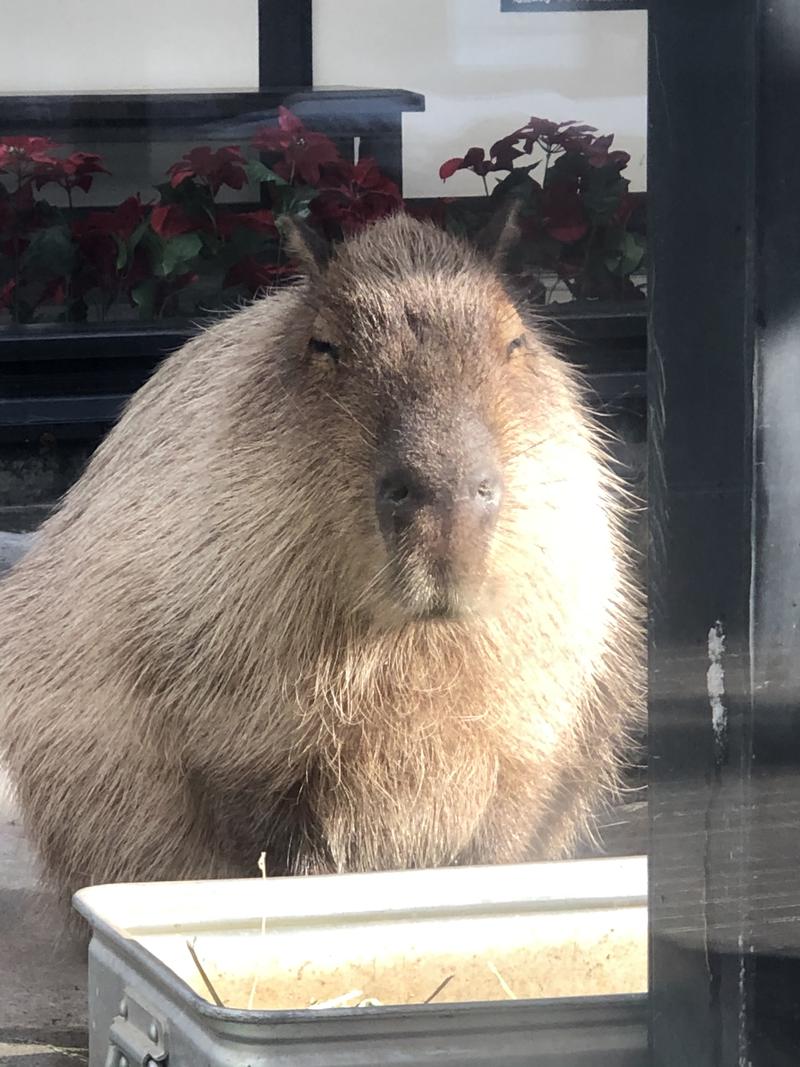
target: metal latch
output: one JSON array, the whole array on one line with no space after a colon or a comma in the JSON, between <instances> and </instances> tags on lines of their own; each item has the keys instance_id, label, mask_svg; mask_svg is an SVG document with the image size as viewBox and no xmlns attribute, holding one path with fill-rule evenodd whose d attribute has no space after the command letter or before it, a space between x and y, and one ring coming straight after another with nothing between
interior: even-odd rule
<instances>
[{"instance_id":1,"label":"metal latch","mask_svg":"<svg viewBox=\"0 0 800 1067\"><path fill-rule=\"evenodd\" d=\"M166 1064L168 1057L164 1022L145 1008L132 996L126 993L120 1005L119 1014L114 1018L109 1031L109 1048L104 1067L153 1067L157 1064Z\"/></svg>"}]
</instances>

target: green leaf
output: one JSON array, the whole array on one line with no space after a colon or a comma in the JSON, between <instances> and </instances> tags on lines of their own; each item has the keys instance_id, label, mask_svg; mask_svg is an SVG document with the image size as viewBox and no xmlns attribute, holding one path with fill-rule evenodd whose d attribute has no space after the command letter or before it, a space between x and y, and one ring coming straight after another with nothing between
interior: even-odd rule
<instances>
[{"instance_id":1,"label":"green leaf","mask_svg":"<svg viewBox=\"0 0 800 1067\"><path fill-rule=\"evenodd\" d=\"M46 227L53 227L57 225L66 226L65 220L67 213L64 209L58 208L51 204L43 198L36 201L36 212L39 225Z\"/></svg>"},{"instance_id":2,"label":"green leaf","mask_svg":"<svg viewBox=\"0 0 800 1067\"><path fill-rule=\"evenodd\" d=\"M544 184L546 188L555 182L564 181L570 183L585 175L589 167L585 158L578 153L568 152L558 156L550 161Z\"/></svg>"},{"instance_id":3,"label":"green leaf","mask_svg":"<svg viewBox=\"0 0 800 1067\"><path fill-rule=\"evenodd\" d=\"M22 258L23 269L30 272L39 278L48 279L72 273L75 262L75 247L72 242L69 230L64 226L55 226L35 232Z\"/></svg>"},{"instance_id":4,"label":"green leaf","mask_svg":"<svg viewBox=\"0 0 800 1067\"><path fill-rule=\"evenodd\" d=\"M35 308L27 301L19 297L16 306L16 322L23 324L28 324L35 321Z\"/></svg>"},{"instance_id":5,"label":"green leaf","mask_svg":"<svg viewBox=\"0 0 800 1067\"><path fill-rule=\"evenodd\" d=\"M163 276L167 276L185 268L188 263L198 255L202 247L202 240L199 235L190 233L177 236L164 242L158 273Z\"/></svg>"},{"instance_id":6,"label":"green leaf","mask_svg":"<svg viewBox=\"0 0 800 1067\"><path fill-rule=\"evenodd\" d=\"M611 168L589 168L582 181L581 191L583 203L589 217L594 224L601 224L610 220L617 211L630 183L625 179L620 178L617 172Z\"/></svg>"},{"instance_id":7,"label":"green leaf","mask_svg":"<svg viewBox=\"0 0 800 1067\"><path fill-rule=\"evenodd\" d=\"M131 296L134 302L139 309L142 319L148 319L153 317L155 296L156 296L157 284L155 280L150 279L131 289Z\"/></svg>"},{"instance_id":8,"label":"green leaf","mask_svg":"<svg viewBox=\"0 0 800 1067\"><path fill-rule=\"evenodd\" d=\"M205 183L201 183L191 178L187 178L174 188L169 182L159 184L155 187L160 195L159 204L178 204L184 207L189 214L197 214L205 210L213 210L214 199L210 189Z\"/></svg>"},{"instance_id":9,"label":"green leaf","mask_svg":"<svg viewBox=\"0 0 800 1067\"><path fill-rule=\"evenodd\" d=\"M136 228L133 232L128 242L129 255L133 253L143 236L147 232L150 225L150 220L147 216Z\"/></svg>"},{"instance_id":10,"label":"green leaf","mask_svg":"<svg viewBox=\"0 0 800 1067\"><path fill-rule=\"evenodd\" d=\"M319 191L310 186L292 186L285 184L270 189L271 207L275 215L288 214L304 217L308 214L309 204L319 195Z\"/></svg>"},{"instance_id":11,"label":"green leaf","mask_svg":"<svg viewBox=\"0 0 800 1067\"><path fill-rule=\"evenodd\" d=\"M289 182L280 176L261 162L257 160L251 160L244 167L250 181L254 183L269 182L276 185L283 186L288 186Z\"/></svg>"},{"instance_id":12,"label":"green leaf","mask_svg":"<svg viewBox=\"0 0 800 1067\"><path fill-rule=\"evenodd\" d=\"M115 263L116 271L123 271L128 261L128 247L126 242L118 237L115 237L115 241L117 246L117 255Z\"/></svg>"},{"instance_id":13,"label":"green leaf","mask_svg":"<svg viewBox=\"0 0 800 1067\"><path fill-rule=\"evenodd\" d=\"M200 257L192 266L192 270L197 274L201 284L205 282L214 282L218 286L221 273L241 257L232 252L228 257L222 252L225 246L221 246L218 254L213 257Z\"/></svg>"},{"instance_id":14,"label":"green leaf","mask_svg":"<svg viewBox=\"0 0 800 1067\"><path fill-rule=\"evenodd\" d=\"M124 270L127 264L132 257L135 250L142 238L148 230L150 225L149 218L145 218L134 230L127 242L117 237L115 238L118 249L116 264L116 269L119 271Z\"/></svg>"},{"instance_id":15,"label":"green leaf","mask_svg":"<svg viewBox=\"0 0 800 1067\"><path fill-rule=\"evenodd\" d=\"M214 261L219 255L221 250L224 246L224 240L213 233L207 232L199 234L202 246L199 258L199 262L203 262ZM194 264L194 269L197 269L198 264Z\"/></svg>"},{"instance_id":16,"label":"green leaf","mask_svg":"<svg viewBox=\"0 0 800 1067\"><path fill-rule=\"evenodd\" d=\"M163 248L165 241L160 237L150 228L149 224L142 236L139 243L143 252L147 259L152 273L158 273L159 266L162 258Z\"/></svg>"},{"instance_id":17,"label":"green leaf","mask_svg":"<svg viewBox=\"0 0 800 1067\"><path fill-rule=\"evenodd\" d=\"M513 168L505 178L496 183L490 194L490 199L500 201L512 194L520 195L524 200L530 199L534 193L540 189L539 184L531 176L529 172L532 168Z\"/></svg>"},{"instance_id":18,"label":"green leaf","mask_svg":"<svg viewBox=\"0 0 800 1067\"><path fill-rule=\"evenodd\" d=\"M640 267L645 253L645 245L643 240L639 235L622 231L611 231L605 242L606 254L603 261L610 272L618 276L627 277Z\"/></svg>"},{"instance_id":19,"label":"green leaf","mask_svg":"<svg viewBox=\"0 0 800 1067\"><path fill-rule=\"evenodd\" d=\"M232 231L231 236L227 244L235 250L237 259L247 255L257 255L275 242L264 234L239 225Z\"/></svg>"}]
</instances>

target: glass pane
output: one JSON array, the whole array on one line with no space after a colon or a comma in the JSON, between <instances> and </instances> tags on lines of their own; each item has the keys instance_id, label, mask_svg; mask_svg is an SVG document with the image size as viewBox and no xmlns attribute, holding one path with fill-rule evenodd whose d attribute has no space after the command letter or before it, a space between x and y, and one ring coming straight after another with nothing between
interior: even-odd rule
<instances>
[{"instance_id":1,"label":"glass pane","mask_svg":"<svg viewBox=\"0 0 800 1067\"><path fill-rule=\"evenodd\" d=\"M642 11L563 12L499 11L494 3L445 4L433 18L424 6L319 3L314 7L316 85L377 86L382 92L324 93L292 101L276 115L277 100L229 95L197 98L184 108L175 98L150 98L137 107L125 96L74 97L68 107L54 100L0 99L0 292L0 321L13 323L139 321L188 318L229 307L291 274L275 219L286 213L307 217L330 241L402 206L459 234L476 234L492 210L511 196L519 199L522 237L508 266L533 303L640 302L645 296L645 23ZM137 67L150 92L164 86ZM137 47L134 35L125 53L132 64ZM426 25L425 46L419 44L418 26ZM215 23L191 19L213 34ZM252 62L238 64L252 80ZM197 62L203 70L203 49L196 44ZM9 90L14 85L14 70L4 76ZM108 87L130 83L131 73ZM145 53L158 69L158 54Z\"/></svg>"},{"instance_id":2,"label":"glass pane","mask_svg":"<svg viewBox=\"0 0 800 1067\"><path fill-rule=\"evenodd\" d=\"M0 566L22 559L0 593L15 604L14 678L34 678L28 650L35 644L52 692L67 676L85 699L71 726L39 726L9 750L10 772L35 850L15 828L25 890L41 857L63 896L88 883L248 877L229 892L89 896L84 912L125 930L208 1004L243 1011L459 1004L484 1043L523 1060L526 1028L556 1028L570 1047L592 1048L591 1067L644 1063L647 972L645 729L635 718L648 532L646 507L646 14L641 4L603 0L329 0L86 7L93 35L79 34L60 5L34 0L14 17L17 39L33 43L41 23L42 72L15 59L0 76ZM61 800L46 829L21 767L45 736L60 753L48 789ZM123 772L104 717L76 755L76 739L111 692L122 745L133 746ZM75 781L100 775L80 798L97 840L74 833L65 815ZM484 1005L514 1001L520 1025L502 1029ZM381 873L383 881L321 882L280 876ZM129 828L164 818L149 856ZM47 640L18 641L34 602ZM116 797L114 843L92 805ZM21 692L0 661L0 699ZM51 553L48 587L35 583L36 560ZM347 251L374 233L365 266ZM463 1038L450 1020L449 1056ZM408 231L390 228L398 214L411 216ZM49 698L24 700L34 717ZM89 661L104 678L86 686ZM160 753L143 775L153 737ZM421 1014L419 1041L434 1040ZM9 805L0 835L18 819ZM169 800L152 807L159 782Z\"/></svg>"}]
</instances>

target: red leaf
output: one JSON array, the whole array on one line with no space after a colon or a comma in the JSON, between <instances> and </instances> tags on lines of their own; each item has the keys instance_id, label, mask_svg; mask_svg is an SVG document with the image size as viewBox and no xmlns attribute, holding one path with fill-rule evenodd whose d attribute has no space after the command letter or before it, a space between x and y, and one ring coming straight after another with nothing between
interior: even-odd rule
<instances>
[{"instance_id":1,"label":"red leaf","mask_svg":"<svg viewBox=\"0 0 800 1067\"><path fill-rule=\"evenodd\" d=\"M101 156L91 153L75 152L63 160L51 159L37 169L35 181L38 189L49 183L56 183L69 192L76 187L88 193L93 183L93 175L100 173L110 173L102 165Z\"/></svg>"},{"instance_id":2,"label":"red leaf","mask_svg":"<svg viewBox=\"0 0 800 1067\"><path fill-rule=\"evenodd\" d=\"M110 173L102 165L100 156L92 153L75 152L65 159L62 164L66 172L71 175L83 175L99 173Z\"/></svg>"},{"instance_id":3,"label":"red leaf","mask_svg":"<svg viewBox=\"0 0 800 1067\"><path fill-rule=\"evenodd\" d=\"M266 210L259 210L251 212L238 212L230 211L219 213L217 217L217 229L222 237L229 238L235 228L241 227L271 235L277 234L273 212Z\"/></svg>"},{"instance_id":4,"label":"red leaf","mask_svg":"<svg viewBox=\"0 0 800 1067\"><path fill-rule=\"evenodd\" d=\"M458 170L463 169L465 162L464 157L454 157L444 162L439 169L439 175L442 180L445 180L453 175Z\"/></svg>"},{"instance_id":5,"label":"red leaf","mask_svg":"<svg viewBox=\"0 0 800 1067\"><path fill-rule=\"evenodd\" d=\"M533 116L529 120L525 127L518 131L521 134L525 134L535 142L541 138L552 139L557 135L559 127L554 122Z\"/></svg>"},{"instance_id":6,"label":"red leaf","mask_svg":"<svg viewBox=\"0 0 800 1067\"><path fill-rule=\"evenodd\" d=\"M132 235L134 231L143 220L151 205L143 203L138 194L123 201L112 213L116 227L114 232L127 239Z\"/></svg>"},{"instance_id":7,"label":"red leaf","mask_svg":"<svg viewBox=\"0 0 800 1067\"><path fill-rule=\"evenodd\" d=\"M178 205L159 205L152 210L150 224L153 230L160 236L167 238L194 231L203 228L198 222L192 218Z\"/></svg>"},{"instance_id":8,"label":"red leaf","mask_svg":"<svg viewBox=\"0 0 800 1067\"><path fill-rule=\"evenodd\" d=\"M61 277L52 280L46 285L36 305L47 302L51 302L57 305L63 304L66 296L65 279Z\"/></svg>"},{"instance_id":9,"label":"red leaf","mask_svg":"<svg viewBox=\"0 0 800 1067\"><path fill-rule=\"evenodd\" d=\"M0 241L0 252L7 256L14 257L21 255L29 246L30 241L24 237L16 236L8 240Z\"/></svg>"},{"instance_id":10,"label":"red leaf","mask_svg":"<svg viewBox=\"0 0 800 1067\"><path fill-rule=\"evenodd\" d=\"M496 167L485 157L485 153L483 149L478 147L474 147L469 149L462 161L462 167L468 169L479 175L484 176Z\"/></svg>"},{"instance_id":11,"label":"red leaf","mask_svg":"<svg viewBox=\"0 0 800 1067\"><path fill-rule=\"evenodd\" d=\"M631 194L625 193L617 210L610 220L613 225L625 226L630 219L635 209L636 203Z\"/></svg>"},{"instance_id":12,"label":"red leaf","mask_svg":"<svg viewBox=\"0 0 800 1067\"><path fill-rule=\"evenodd\" d=\"M266 127L256 132L251 141L252 147L259 151L273 152L282 151L291 143L291 137L278 127Z\"/></svg>"},{"instance_id":13,"label":"red leaf","mask_svg":"<svg viewBox=\"0 0 800 1067\"><path fill-rule=\"evenodd\" d=\"M317 186L320 181L320 168L340 161L339 153L334 143L324 135L307 129L300 119L284 107L279 107L278 126L259 130L250 142L256 150L282 154L284 158L273 166L274 171L289 182L297 178L306 184Z\"/></svg>"},{"instance_id":14,"label":"red leaf","mask_svg":"<svg viewBox=\"0 0 800 1067\"><path fill-rule=\"evenodd\" d=\"M142 204L141 198L137 195L128 198L112 211L92 212L74 223L73 230L78 236L92 232L102 234L115 235L125 239L129 238L133 232L146 215L149 205Z\"/></svg>"},{"instance_id":15,"label":"red leaf","mask_svg":"<svg viewBox=\"0 0 800 1067\"><path fill-rule=\"evenodd\" d=\"M630 155L623 151L618 151L607 153L603 151L597 152L590 148L586 154L590 165L596 168L601 168L605 166L613 166L621 171L626 167L630 160Z\"/></svg>"},{"instance_id":16,"label":"red leaf","mask_svg":"<svg viewBox=\"0 0 800 1067\"><path fill-rule=\"evenodd\" d=\"M448 160L440 166L439 174L444 181L459 169L471 169L477 174L484 176L496 167L490 161L486 160L484 149L477 147L471 147L463 158L455 158Z\"/></svg>"},{"instance_id":17,"label":"red leaf","mask_svg":"<svg viewBox=\"0 0 800 1067\"><path fill-rule=\"evenodd\" d=\"M12 278L0 289L0 309L7 308L11 306L13 302L13 295L16 284L16 280Z\"/></svg>"},{"instance_id":18,"label":"red leaf","mask_svg":"<svg viewBox=\"0 0 800 1067\"><path fill-rule=\"evenodd\" d=\"M588 231L588 224L577 220L573 225L553 226L547 227L547 233L556 240L562 243L567 244L573 243L581 239Z\"/></svg>"},{"instance_id":19,"label":"red leaf","mask_svg":"<svg viewBox=\"0 0 800 1067\"><path fill-rule=\"evenodd\" d=\"M352 176L353 183L361 190L384 195L398 202L402 202L402 197L398 186L380 170L375 160L363 157L353 169Z\"/></svg>"},{"instance_id":20,"label":"red leaf","mask_svg":"<svg viewBox=\"0 0 800 1067\"><path fill-rule=\"evenodd\" d=\"M285 107L280 105L278 109L278 122L280 129L290 133L293 138L303 134L305 127L301 120Z\"/></svg>"},{"instance_id":21,"label":"red leaf","mask_svg":"<svg viewBox=\"0 0 800 1067\"><path fill-rule=\"evenodd\" d=\"M252 295L273 284L282 277L293 275L297 272L287 266L261 263L251 256L244 258L230 268L223 281L223 288L235 286L242 286Z\"/></svg>"},{"instance_id":22,"label":"red leaf","mask_svg":"<svg viewBox=\"0 0 800 1067\"><path fill-rule=\"evenodd\" d=\"M246 161L238 146L229 146L214 150L207 146L200 146L185 154L182 159L169 167L167 173L170 177L170 185L175 188L188 178L197 178L206 183L215 195L224 184L235 189L240 189L247 183L247 177L244 167Z\"/></svg>"},{"instance_id":23,"label":"red leaf","mask_svg":"<svg viewBox=\"0 0 800 1067\"><path fill-rule=\"evenodd\" d=\"M0 138L0 172L10 169L17 173L24 171L31 172L31 164L40 165L50 165L58 161L48 153L53 149L60 147L57 143L48 138L38 137L9 137ZM29 177L30 173L24 175Z\"/></svg>"},{"instance_id":24,"label":"red leaf","mask_svg":"<svg viewBox=\"0 0 800 1067\"><path fill-rule=\"evenodd\" d=\"M484 148L474 147L468 150L464 158L464 165L469 168L474 167L484 162L485 156Z\"/></svg>"},{"instance_id":25,"label":"red leaf","mask_svg":"<svg viewBox=\"0 0 800 1067\"><path fill-rule=\"evenodd\" d=\"M12 205L17 212L23 213L32 210L34 205L33 182L27 181L11 194L11 201Z\"/></svg>"},{"instance_id":26,"label":"red leaf","mask_svg":"<svg viewBox=\"0 0 800 1067\"><path fill-rule=\"evenodd\" d=\"M353 232L368 222L386 216L401 207L403 203L399 188L394 182L381 172L375 161L364 157L356 166L341 159L334 165L328 165L321 169L321 193L310 202L310 212L328 236L336 237L336 227L345 233Z\"/></svg>"},{"instance_id":27,"label":"red leaf","mask_svg":"<svg viewBox=\"0 0 800 1067\"><path fill-rule=\"evenodd\" d=\"M516 147L516 143L519 138L517 134L513 134L496 142L490 149L490 155L495 161L495 169L512 169L514 160L525 154Z\"/></svg>"},{"instance_id":28,"label":"red leaf","mask_svg":"<svg viewBox=\"0 0 800 1067\"><path fill-rule=\"evenodd\" d=\"M290 177L295 174L305 183L315 186L320 183L320 166L336 163L340 160L339 152L333 142L323 135L307 132L303 137L292 142L285 151L285 160L290 169Z\"/></svg>"},{"instance_id":29,"label":"red leaf","mask_svg":"<svg viewBox=\"0 0 800 1067\"><path fill-rule=\"evenodd\" d=\"M170 184L174 189L186 179L194 176L194 172L191 166L187 163L175 163L168 169L167 173L171 175L170 180Z\"/></svg>"},{"instance_id":30,"label":"red leaf","mask_svg":"<svg viewBox=\"0 0 800 1067\"><path fill-rule=\"evenodd\" d=\"M562 243L569 244L579 240L589 231L589 224L576 186L560 182L550 186L545 190L542 201L543 224L546 233Z\"/></svg>"}]
</instances>

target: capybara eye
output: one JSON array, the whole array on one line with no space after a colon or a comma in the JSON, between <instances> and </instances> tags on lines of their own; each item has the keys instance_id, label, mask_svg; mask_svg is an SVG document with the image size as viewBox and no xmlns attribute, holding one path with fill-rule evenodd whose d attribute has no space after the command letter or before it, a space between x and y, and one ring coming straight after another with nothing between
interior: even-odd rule
<instances>
[{"instance_id":1,"label":"capybara eye","mask_svg":"<svg viewBox=\"0 0 800 1067\"><path fill-rule=\"evenodd\" d=\"M312 338L310 342L310 347L313 352L326 355L335 362L338 362L339 356L338 350L336 346L330 342L316 338Z\"/></svg>"},{"instance_id":2,"label":"capybara eye","mask_svg":"<svg viewBox=\"0 0 800 1067\"><path fill-rule=\"evenodd\" d=\"M512 356L515 352L524 347L524 337L517 337L510 342L507 346L506 353L508 357Z\"/></svg>"}]
</instances>

